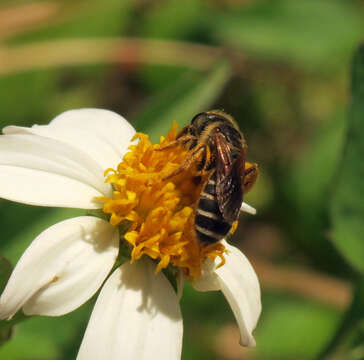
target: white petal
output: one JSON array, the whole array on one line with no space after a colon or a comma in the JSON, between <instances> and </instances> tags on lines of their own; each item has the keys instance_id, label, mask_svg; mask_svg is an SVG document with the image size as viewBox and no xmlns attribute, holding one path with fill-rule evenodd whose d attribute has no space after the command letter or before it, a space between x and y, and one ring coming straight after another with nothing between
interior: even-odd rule
<instances>
[{"instance_id":1,"label":"white petal","mask_svg":"<svg viewBox=\"0 0 364 360\"><path fill-rule=\"evenodd\" d=\"M36 314L54 316L62 315L74 310L88 300L99 288L112 268L118 254L118 248L119 236L117 228L113 227L104 220L93 217L83 216L61 222L49 228L40 234L31 244L24 253L17 264L0 298L0 318L11 318L22 306L25 314L30 315Z\"/></svg>"},{"instance_id":2,"label":"white petal","mask_svg":"<svg viewBox=\"0 0 364 360\"><path fill-rule=\"evenodd\" d=\"M181 355L183 325L177 297L171 285L162 273L154 274L155 267L149 259L142 259L133 264L124 264L114 272L104 285L98 298L83 339L77 360L121 359L126 360L150 360L158 358L160 360L179 360Z\"/></svg>"},{"instance_id":3,"label":"white petal","mask_svg":"<svg viewBox=\"0 0 364 360\"><path fill-rule=\"evenodd\" d=\"M214 291L221 290L220 281L219 283L218 277L215 271L216 266L214 262L213 262L208 259L207 258L201 268L201 274L192 284L194 288L198 291L203 291L201 292L210 291Z\"/></svg>"},{"instance_id":4,"label":"white petal","mask_svg":"<svg viewBox=\"0 0 364 360\"><path fill-rule=\"evenodd\" d=\"M82 208L100 208L101 204L93 199L98 196L111 196L111 185L104 183L103 169L91 158L86 154L68 144L55 140L30 134L0 135L0 197L22 203L45 206L56 206Z\"/></svg>"},{"instance_id":5,"label":"white petal","mask_svg":"<svg viewBox=\"0 0 364 360\"><path fill-rule=\"evenodd\" d=\"M126 152L131 140L135 133L134 128L121 116L111 111L100 109L87 109L82 109L66 111L55 118L49 125L43 126L36 125L31 128L24 128L11 126L4 129L4 133L13 133L26 132L48 137L68 143L76 147L87 154L96 161L103 170L110 168L115 168Z\"/></svg>"},{"instance_id":6,"label":"white petal","mask_svg":"<svg viewBox=\"0 0 364 360\"><path fill-rule=\"evenodd\" d=\"M241 206L241 211L248 213L252 215L256 215L257 212L256 209L244 202L243 202Z\"/></svg>"},{"instance_id":7,"label":"white petal","mask_svg":"<svg viewBox=\"0 0 364 360\"><path fill-rule=\"evenodd\" d=\"M221 290L229 303L237 321L240 330L241 338L241 344L245 346L255 346L255 341L252 332L255 328L261 312L261 303L259 282L256 273L248 260L240 250L224 241L223 243L228 251L226 255L226 264L219 268L215 268L220 260L216 260L215 264L209 261L204 262L201 277L193 284L196 290L203 291L208 291Z\"/></svg>"},{"instance_id":8,"label":"white petal","mask_svg":"<svg viewBox=\"0 0 364 360\"><path fill-rule=\"evenodd\" d=\"M239 249L230 245L224 241L224 245L229 252L226 256L226 264L215 270L220 282L221 290L229 303L237 321L240 330L241 338L241 344L245 346L255 346L255 341L252 332L255 328L261 312L261 302L259 281L253 268L248 260Z\"/></svg>"}]
</instances>

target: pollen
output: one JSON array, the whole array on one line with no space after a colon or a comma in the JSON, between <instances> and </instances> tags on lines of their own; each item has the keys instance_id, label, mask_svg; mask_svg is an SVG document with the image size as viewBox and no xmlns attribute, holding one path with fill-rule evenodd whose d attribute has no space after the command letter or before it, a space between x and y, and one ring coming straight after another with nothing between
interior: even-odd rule
<instances>
[{"instance_id":1,"label":"pollen","mask_svg":"<svg viewBox=\"0 0 364 360\"><path fill-rule=\"evenodd\" d=\"M166 137L161 137L159 144L152 144L147 135L142 133L137 133L131 141L138 140L137 144L132 145L116 169L109 169L105 171L106 182L113 185L113 198L101 197L96 199L103 202L103 211L110 216L110 223L115 226L121 225L127 220L130 225L127 231L124 235L124 239L131 245L131 263L145 255L157 261L156 273L170 265L180 268L191 281L198 278L201 272L201 265L208 258L213 261L218 257L221 259L220 266L225 262L224 256L225 248L220 242L207 246L201 245L198 241L194 229L194 216L197 202L199 198L202 186L206 178L197 172L196 168L192 166L175 176L165 179L182 164L187 154L187 150L182 146L168 146L176 139L178 126L175 122Z\"/></svg>"}]
</instances>

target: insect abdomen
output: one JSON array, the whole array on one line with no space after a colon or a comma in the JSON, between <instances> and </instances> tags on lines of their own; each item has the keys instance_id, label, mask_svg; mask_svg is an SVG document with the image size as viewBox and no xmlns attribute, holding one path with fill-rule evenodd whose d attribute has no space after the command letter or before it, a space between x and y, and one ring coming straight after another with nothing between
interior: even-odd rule
<instances>
[{"instance_id":1,"label":"insect abdomen","mask_svg":"<svg viewBox=\"0 0 364 360\"><path fill-rule=\"evenodd\" d=\"M195 231L200 242L206 244L206 245L214 243L224 238L229 232L232 226L233 225L225 221L220 211L216 195L216 174L214 171L206 183L201 192L199 201L198 202L195 217Z\"/></svg>"}]
</instances>

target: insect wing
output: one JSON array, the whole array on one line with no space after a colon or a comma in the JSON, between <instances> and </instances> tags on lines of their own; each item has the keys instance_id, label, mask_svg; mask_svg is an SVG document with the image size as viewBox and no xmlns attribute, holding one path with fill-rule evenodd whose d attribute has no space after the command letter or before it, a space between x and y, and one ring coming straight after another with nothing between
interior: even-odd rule
<instances>
[{"instance_id":1,"label":"insect wing","mask_svg":"<svg viewBox=\"0 0 364 360\"><path fill-rule=\"evenodd\" d=\"M245 160L244 152L243 148L238 159L233 159L229 145L226 140L225 136L221 133L216 133L214 136L217 157L216 162L216 192L219 209L226 221L231 222L235 221L239 213L243 197L242 182L243 184L243 172Z\"/></svg>"}]
</instances>

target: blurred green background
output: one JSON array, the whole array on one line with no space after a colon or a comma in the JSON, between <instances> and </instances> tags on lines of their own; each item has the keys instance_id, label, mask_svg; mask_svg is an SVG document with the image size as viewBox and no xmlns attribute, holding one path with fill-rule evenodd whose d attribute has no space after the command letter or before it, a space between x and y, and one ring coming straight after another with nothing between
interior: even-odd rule
<instances>
[{"instance_id":1,"label":"blurred green background","mask_svg":"<svg viewBox=\"0 0 364 360\"><path fill-rule=\"evenodd\" d=\"M261 177L246 200L259 211L256 216L242 215L239 227L231 242L240 247L252 262L260 279L262 290L263 312L256 331L257 348L251 349L240 348L238 330L228 305L221 293L197 293L187 284L181 303L184 320L183 360L212 359L303 360L307 359L354 360L364 359L364 183L364 47L359 46L364 37L364 0L119 0L39 1L1 0L0 6L0 127L10 124L27 126L47 123L60 112L73 108L90 107L106 108L122 114L140 131L148 132L154 141L166 132L174 119L183 127L197 112L218 108L230 113L238 122L248 142L248 160L259 163ZM75 312L60 318L39 317L28 319L11 328L9 323L0 320L0 358L6 360L75 359L92 306L91 301ZM47 209L20 205L0 200L0 253L14 265L26 247L38 233L57 221L83 213L77 210ZM0 258L0 290L5 284L10 267L6 259Z\"/></svg>"}]
</instances>

